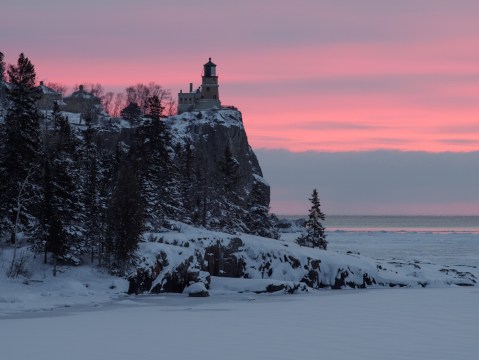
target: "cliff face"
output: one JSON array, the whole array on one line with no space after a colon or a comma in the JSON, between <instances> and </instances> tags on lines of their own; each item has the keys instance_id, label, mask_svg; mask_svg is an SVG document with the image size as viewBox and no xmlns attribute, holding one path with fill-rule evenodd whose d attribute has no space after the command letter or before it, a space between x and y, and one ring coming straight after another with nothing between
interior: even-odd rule
<instances>
[{"instance_id":1,"label":"cliff face","mask_svg":"<svg viewBox=\"0 0 479 360\"><path fill-rule=\"evenodd\" d=\"M248 142L247 136L243 125L241 113L237 110L223 109L197 112L188 112L165 120L172 134L172 143L176 151L177 163L186 156L187 148L191 151L193 171L197 172L202 179L207 207L209 227L215 227L216 220L225 221L236 221L236 224L229 224L229 228L233 227L239 230L255 233L255 229L250 229L251 225L245 219L252 210L262 209L262 216L266 214L269 208L270 196L270 185L265 181L258 161Z\"/></svg>"}]
</instances>

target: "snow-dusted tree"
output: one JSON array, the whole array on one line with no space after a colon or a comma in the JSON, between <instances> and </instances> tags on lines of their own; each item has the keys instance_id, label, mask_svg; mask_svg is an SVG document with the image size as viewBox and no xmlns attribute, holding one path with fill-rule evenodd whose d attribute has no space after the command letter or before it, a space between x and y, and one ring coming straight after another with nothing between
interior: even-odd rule
<instances>
[{"instance_id":1,"label":"snow-dusted tree","mask_svg":"<svg viewBox=\"0 0 479 360\"><path fill-rule=\"evenodd\" d=\"M67 249L67 236L61 219L58 212L60 204L55 193L55 183L51 168L50 159L47 155L44 160L43 173L43 190L40 214L40 225L35 233L40 240L35 243L37 244L36 249L39 250L37 245L41 242L43 246L44 258L44 262L47 263L47 253L51 252L53 256L53 265L54 263L53 275L56 276L57 269L56 268L58 258L64 255Z\"/></svg>"},{"instance_id":2,"label":"snow-dusted tree","mask_svg":"<svg viewBox=\"0 0 479 360\"><path fill-rule=\"evenodd\" d=\"M244 216L244 210L243 205L246 200L240 196L241 192L239 186L242 175L240 165L236 158L234 157L229 144L227 144L224 149L223 156L217 164L217 173L208 181L213 186L207 189L210 195L210 226L218 227L226 231L248 231L243 222ZM212 221L216 222L217 224L211 222Z\"/></svg>"},{"instance_id":3,"label":"snow-dusted tree","mask_svg":"<svg viewBox=\"0 0 479 360\"><path fill-rule=\"evenodd\" d=\"M240 176L240 169L238 161L234 157L230 149L230 145L227 145L224 150L223 157L218 165L220 171L221 177L221 184L224 189L226 194L232 193L236 186L239 180Z\"/></svg>"},{"instance_id":4,"label":"snow-dusted tree","mask_svg":"<svg viewBox=\"0 0 479 360\"><path fill-rule=\"evenodd\" d=\"M3 174L0 186L0 223L0 232L10 231L12 243L16 238L15 230L16 216L20 211L20 224L18 230L28 230L27 225L33 225L37 220L37 215L40 193L38 184L41 172L36 170L40 168L41 160L40 119L40 115L35 105L38 95L35 85L36 74L33 64L21 53L16 66L10 65L8 71L10 86L8 94L9 107L4 121L4 139L0 166ZM26 178L30 179L23 188L24 198L21 209L17 209L17 199Z\"/></svg>"},{"instance_id":5,"label":"snow-dusted tree","mask_svg":"<svg viewBox=\"0 0 479 360\"><path fill-rule=\"evenodd\" d=\"M80 189L80 183L81 173L79 167L79 160L77 149L78 144L68 121L61 113L58 105L55 102L50 116L52 128L48 135L48 140L45 145L44 174L44 195L42 209L51 212L44 218L46 226L60 226L61 230L62 240L65 246L59 247L53 246L48 246L44 249L50 247L55 259L59 256L64 255L73 255L69 252L73 249L66 247L67 242L70 246L76 245L76 236L79 232L78 224L81 222ZM58 252L61 247L62 251Z\"/></svg>"},{"instance_id":6,"label":"snow-dusted tree","mask_svg":"<svg viewBox=\"0 0 479 360\"><path fill-rule=\"evenodd\" d=\"M175 147L176 159L176 168L175 166L178 191L180 198L180 204L181 208L180 213L181 221L188 223L191 223L193 219L194 199L194 186L196 182L193 166L194 161L194 157L191 143L187 140L183 148L179 142Z\"/></svg>"},{"instance_id":7,"label":"snow-dusted tree","mask_svg":"<svg viewBox=\"0 0 479 360\"><path fill-rule=\"evenodd\" d=\"M247 206L244 216L244 223L246 224L249 233L265 237L278 238L278 232L271 219L269 212L269 207L265 205L268 194L265 194L262 186L259 181L254 181L252 189L248 197Z\"/></svg>"},{"instance_id":8,"label":"snow-dusted tree","mask_svg":"<svg viewBox=\"0 0 479 360\"><path fill-rule=\"evenodd\" d=\"M315 188L310 199L312 205L309 211L308 218L305 223L306 233L301 235L296 241L300 246L317 247L326 250L328 242L327 243L326 238L325 229L321 221L325 221L325 216L320 207L320 202L317 190Z\"/></svg>"},{"instance_id":9,"label":"snow-dusted tree","mask_svg":"<svg viewBox=\"0 0 479 360\"><path fill-rule=\"evenodd\" d=\"M122 118L128 121L133 125L136 125L140 119L141 115L141 110L139 106L135 103L131 102L129 105L122 109L120 114Z\"/></svg>"},{"instance_id":10,"label":"snow-dusted tree","mask_svg":"<svg viewBox=\"0 0 479 360\"><path fill-rule=\"evenodd\" d=\"M50 142L46 147L50 155L52 166L52 173L55 174L55 188L59 198L57 206L62 218L66 223L70 223L74 222L75 213L81 210L75 204L79 199L79 188L78 179L80 176L80 170L78 167L79 156L78 151L78 142L72 130L67 118L61 114L60 109L55 102L51 116L53 127L51 133Z\"/></svg>"},{"instance_id":11,"label":"snow-dusted tree","mask_svg":"<svg viewBox=\"0 0 479 360\"><path fill-rule=\"evenodd\" d=\"M101 233L101 226L100 222L102 206L100 200L98 185L99 185L99 163L97 147L95 143L95 130L92 126L92 122L91 118L87 118L87 128L83 135L82 154L83 152L82 167L83 179L82 188L83 212L85 233L87 241L86 242L90 252L92 263L94 260L95 252L100 241Z\"/></svg>"},{"instance_id":12,"label":"snow-dusted tree","mask_svg":"<svg viewBox=\"0 0 479 360\"><path fill-rule=\"evenodd\" d=\"M108 261L110 265L110 269L122 276L124 275L127 268L130 263L133 253L136 248L143 230L144 221L143 206L143 201L140 195L140 190L133 166L130 164L125 164L119 169L118 176L107 211L107 235L111 249L110 253L113 257L112 262Z\"/></svg>"},{"instance_id":13,"label":"snow-dusted tree","mask_svg":"<svg viewBox=\"0 0 479 360\"><path fill-rule=\"evenodd\" d=\"M146 106L147 112L147 116L154 120L155 120L159 121L163 115L164 107L161 102L160 98L156 95L154 95L147 98Z\"/></svg>"},{"instance_id":14,"label":"snow-dusted tree","mask_svg":"<svg viewBox=\"0 0 479 360\"><path fill-rule=\"evenodd\" d=\"M4 55L0 50L0 82L5 81L5 75L6 65L4 61Z\"/></svg>"},{"instance_id":15,"label":"snow-dusted tree","mask_svg":"<svg viewBox=\"0 0 479 360\"><path fill-rule=\"evenodd\" d=\"M24 205L29 199L28 195L28 190L31 185L30 180L35 174L36 169L32 167L29 169L28 173L23 181L19 184L19 188L16 199L15 216L14 222L10 225L13 227L13 231L11 233L11 241L14 246L14 250L8 274L10 277L14 277L18 275L18 273L16 270L17 266L16 261L18 245L17 236L18 230L20 226L21 217L24 210ZM9 197L5 196L1 200L7 199Z\"/></svg>"},{"instance_id":16,"label":"snow-dusted tree","mask_svg":"<svg viewBox=\"0 0 479 360\"><path fill-rule=\"evenodd\" d=\"M169 152L171 148L171 135L168 129L162 120L160 120L157 113L152 113L149 118L144 120L141 125L137 127L135 135L135 145L132 150L137 168L137 172L140 183L142 197L145 199L145 216L150 229L159 228L162 222L167 218L173 218L179 214L179 193L176 181L174 167Z\"/></svg>"},{"instance_id":17,"label":"snow-dusted tree","mask_svg":"<svg viewBox=\"0 0 479 360\"><path fill-rule=\"evenodd\" d=\"M5 82L5 73L6 65L4 61L4 56L2 52L0 52L0 118L3 118L3 116L6 110L7 106L7 101L6 96L7 90L7 86ZM0 157L1 155L1 146L2 140L4 136L4 132L2 130L3 125L0 121Z\"/></svg>"}]
</instances>

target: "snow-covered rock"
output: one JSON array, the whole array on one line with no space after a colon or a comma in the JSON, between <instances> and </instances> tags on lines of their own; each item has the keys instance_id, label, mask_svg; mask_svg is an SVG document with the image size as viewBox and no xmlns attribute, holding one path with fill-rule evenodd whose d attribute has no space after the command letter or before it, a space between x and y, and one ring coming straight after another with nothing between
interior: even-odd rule
<instances>
[{"instance_id":1,"label":"snow-covered rock","mask_svg":"<svg viewBox=\"0 0 479 360\"><path fill-rule=\"evenodd\" d=\"M186 288L183 292L184 293L188 294L189 297L205 297L209 296L209 293L205 285L201 282L196 282L198 283L194 283Z\"/></svg>"},{"instance_id":2,"label":"snow-covered rock","mask_svg":"<svg viewBox=\"0 0 479 360\"><path fill-rule=\"evenodd\" d=\"M130 287L129 293L154 292L181 292L193 283L202 282L206 288L215 287L215 279L245 279L243 292L250 287L245 284L251 280L265 280L262 288L266 291L283 290L291 292L302 290L306 287L317 289L326 287L334 289L376 287L415 287L455 285L474 286L477 280L475 274L446 266L402 260L387 261L373 259L353 253L345 254L302 247L296 244L249 235L233 235L205 230L183 225L180 232L171 232L146 235L151 241L141 243L138 254L141 260L136 270L129 275Z\"/></svg>"}]
</instances>

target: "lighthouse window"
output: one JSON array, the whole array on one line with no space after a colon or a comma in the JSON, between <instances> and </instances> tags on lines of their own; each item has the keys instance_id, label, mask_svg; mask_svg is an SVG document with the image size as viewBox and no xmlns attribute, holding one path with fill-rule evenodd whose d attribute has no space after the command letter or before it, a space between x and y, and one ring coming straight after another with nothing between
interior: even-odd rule
<instances>
[{"instance_id":1,"label":"lighthouse window","mask_svg":"<svg viewBox=\"0 0 479 360\"><path fill-rule=\"evenodd\" d=\"M211 67L211 76L216 76L216 71L215 67Z\"/></svg>"},{"instance_id":2,"label":"lighthouse window","mask_svg":"<svg viewBox=\"0 0 479 360\"><path fill-rule=\"evenodd\" d=\"M208 87L205 89L208 91L210 91L210 88Z\"/></svg>"}]
</instances>

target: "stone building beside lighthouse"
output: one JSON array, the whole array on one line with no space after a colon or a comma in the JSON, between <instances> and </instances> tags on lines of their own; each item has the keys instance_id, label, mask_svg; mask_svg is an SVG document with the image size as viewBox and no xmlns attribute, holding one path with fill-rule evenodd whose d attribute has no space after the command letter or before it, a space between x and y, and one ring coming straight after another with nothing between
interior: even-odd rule
<instances>
[{"instance_id":1,"label":"stone building beside lighthouse","mask_svg":"<svg viewBox=\"0 0 479 360\"><path fill-rule=\"evenodd\" d=\"M214 108L221 108L221 103L219 99L219 90L218 77L216 71L216 66L209 57L209 61L203 66L202 85L195 90L193 90L193 83L190 83L189 92L183 92L181 89L178 95L178 114L189 111L200 110L204 110Z\"/></svg>"}]
</instances>

